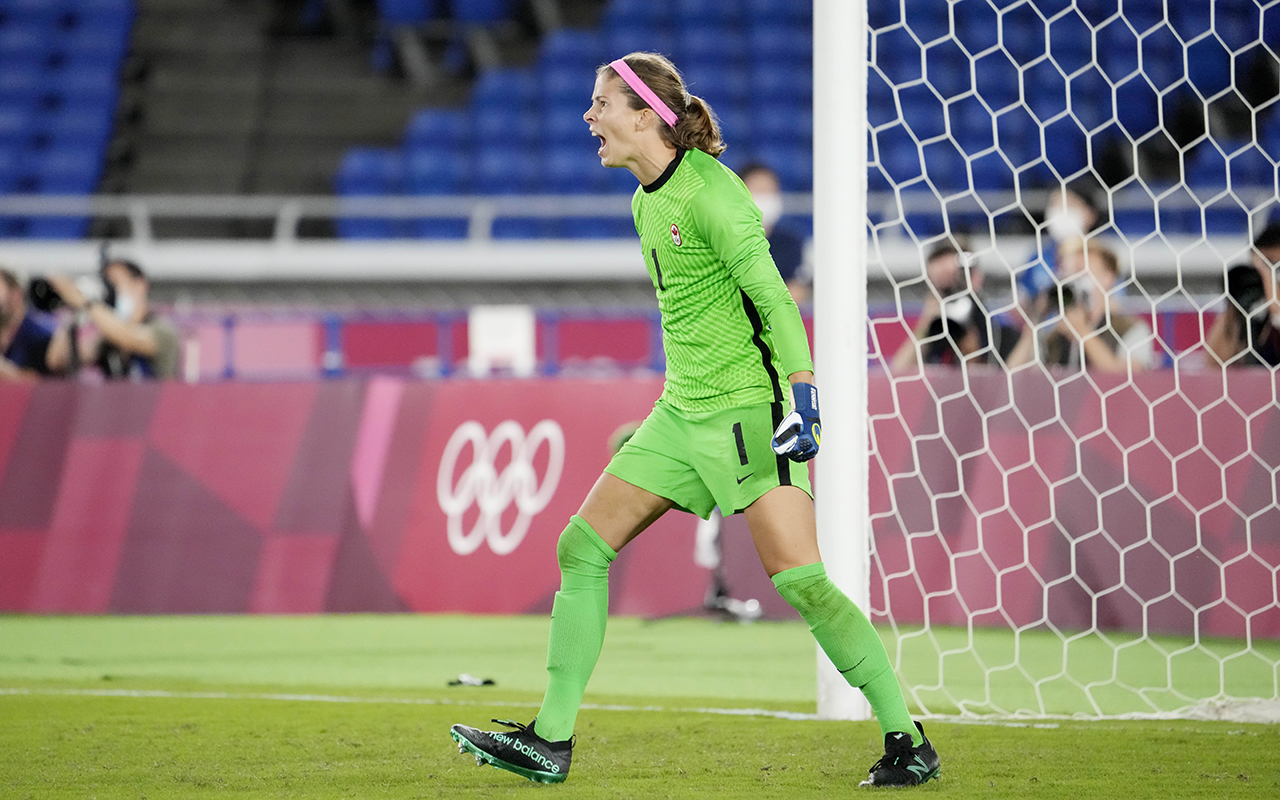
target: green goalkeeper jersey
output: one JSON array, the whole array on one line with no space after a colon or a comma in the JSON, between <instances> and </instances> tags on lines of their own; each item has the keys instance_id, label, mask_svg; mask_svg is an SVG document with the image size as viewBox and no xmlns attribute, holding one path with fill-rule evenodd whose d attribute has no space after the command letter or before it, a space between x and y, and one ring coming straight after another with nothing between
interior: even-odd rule
<instances>
[{"instance_id":1,"label":"green goalkeeper jersey","mask_svg":"<svg viewBox=\"0 0 1280 800\"><path fill-rule=\"evenodd\" d=\"M813 369L806 333L797 308L770 255L759 210L742 181L715 158L699 150L679 151L674 161L655 183L637 188L631 205L649 275L655 286L660 311L667 370L663 399L681 411L699 413L758 403L783 401L788 374Z\"/></svg>"}]
</instances>

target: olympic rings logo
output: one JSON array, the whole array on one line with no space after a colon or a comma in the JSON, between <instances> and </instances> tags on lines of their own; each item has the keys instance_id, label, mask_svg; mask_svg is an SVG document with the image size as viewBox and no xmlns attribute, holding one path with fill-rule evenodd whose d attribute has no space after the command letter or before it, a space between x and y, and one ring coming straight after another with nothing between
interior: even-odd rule
<instances>
[{"instance_id":1,"label":"olympic rings logo","mask_svg":"<svg viewBox=\"0 0 1280 800\"><path fill-rule=\"evenodd\" d=\"M444 448L437 479L437 494L440 508L448 517L447 532L449 545L457 555L470 555L486 541L496 555L507 555L514 551L526 535L533 517L548 505L558 485L564 466L565 444L563 431L554 420L541 420L526 435L519 423L507 419L487 435L483 426L477 421L465 421L454 432ZM544 443L548 451L546 472L539 484L533 465L535 456ZM509 531L502 532L502 515L514 500L518 514ZM478 504L479 515L470 531L464 531L463 515L474 504ZM505 444L510 446L510 462L498 473L495 460ZM455 476L462 451L470 444L472 450L472 463Z\"/></svg>"}]
</instances>

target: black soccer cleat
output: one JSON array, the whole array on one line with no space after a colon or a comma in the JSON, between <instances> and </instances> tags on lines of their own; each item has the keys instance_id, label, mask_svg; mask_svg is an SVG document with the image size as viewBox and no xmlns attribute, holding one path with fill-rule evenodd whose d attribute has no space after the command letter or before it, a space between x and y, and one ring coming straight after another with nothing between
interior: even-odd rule
<instances>
[{"instance_id":1,"label":"black soccer cleat","mask_svg":"<svg viewBox=\"0 0 1280 800\"><path fill-rule=\"evenodd\" d=\"M941 770L939 758L928 738L924 737L921 746L912 746L912 736L904 732L894 732L885 735L885 755L870 768L868 779L859 786L882 787L907 787L922 784L939 776ZM914 722L923 737L923 727L919 722Z\"/></svg>"},{"instance_id":2,"label":"black soccer cleat","mask_svg":"<svg viewBox=\"0 0 1280 800\"><path fill-rule=\"evenodd\" d=\"M456 724L451 727L450 735L458 743L460 752L475 754L478 766L487 763L495 768L509 771L536 782L557 783L565 781L569 770L574 739L557 742L548 741L534 733L534 722L527 726L508 720L493 720L493 722L513 728L511 732L479 730L468 726Z\"/></svg>"}]
</instances>

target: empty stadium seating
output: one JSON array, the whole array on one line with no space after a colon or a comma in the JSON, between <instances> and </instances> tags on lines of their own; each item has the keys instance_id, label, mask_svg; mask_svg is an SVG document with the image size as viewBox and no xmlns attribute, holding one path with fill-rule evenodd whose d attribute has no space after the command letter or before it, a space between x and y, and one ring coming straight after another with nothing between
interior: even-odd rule
<instances>
[{"instance_id":1,"label":"empty stadium seating","mask_svg":"<svg viewBox=\"0 0 1280 800\"><path fill-rule=\"evenodd\" d=\"M1041 13L1036 4L872 4L868 114L872 128L869 188L944 199L956 193L1035 189L1075 177L1108 148L1146 139L1168 122L1178 104L1210 101L1231 84L1232 61L1280 33L1280 9L1268 9L1262 19L1253 0L1222 0L1211 15L1206 4L1172 4L1167 14L1159 0L1126 1L1121 19L1114 0L1078 0L1074 13ZM611 0L594 31L561 31L546 38L534 66L482 75L465 110L426 110L411 124L404 144L410 159L454 165L448 181L415 181L405 187L411 193L544 191L567 194L632 189L626 177L596 167L581 119L594 66L632 50L658 50L674 57L691 89L715 107L731 147L724 160L735 168L750 160L763 160L778 170L785 190L803 192L812 189L812 5L802 0ZM1234 190L1274 186L1280 114L1261 114L1258 144L1236 143L1215 161L1202 145L1189 158L1184 180L1193 186L1231 185ZM1117 213L1113 222L1121 232L1142 236L1159 222L1165 232L1241 232L1245 216L1236 202L1233 208L1207 207L1204 214L1153 209ZM904 223L915 232L930 235L966 224L961 211L944 218L944 204L916 197ZM516 219L495 228L495 235L564 235L564 227Z\"/></svg>"},{"instance_id":2,"label":"empty stadium seating","mask_svg":"<svg viewBox=\"0 0 1280 800\"><path fill-rule=\"evenodd\" d=\"M133 0L0 0L0 192L81 195L95 192L111 135L119 87L119 72L127 50L134 13ZM0 219L0 237L79 238L87 231L88 219L80 217L12 218Z\"/></svg>"}]
</instances>

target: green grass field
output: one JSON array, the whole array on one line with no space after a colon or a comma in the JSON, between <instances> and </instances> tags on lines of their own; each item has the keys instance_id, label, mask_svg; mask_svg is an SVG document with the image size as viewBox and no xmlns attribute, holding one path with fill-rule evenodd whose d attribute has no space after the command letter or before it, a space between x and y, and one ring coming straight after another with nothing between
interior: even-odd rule
<instances>
[{"instance_id":1,"label":"green grass field","mask_svg":"<svg viewBox=\"0 0 1280 800\"><path fill-rule=\"evenodd\" d=\"M459 754L446 733L450 723L532 718L541 696L547 619L534 617L321 616L292 618L258 617L0 618L0 798L373 797L476 798L522 796L577 798L836 798L869 792L856 787L881 750L877 725L804 719L814 711L814 646L802 624L774 623L741 626L696 619L614 619L579 722L573 770L568 783L548 788L484 767ZM977 724L937 718L926 724L943 760L943 778L911 793L960 798L1101 798L1280 797L1280 725L1185 721L1059 721ZM1051 675L1062 646L1027 640L1018 647L1045 650L1011 681L994 676L989 696L1006 683L1015 701L1027 683ZM1100 659L1123 676L1146 674L1137 647L1125 659ZM996 665L1012 639L976 644L976 658ZM446 682L464 672L496 681L491 687L448 687ZM930 649L967 642L964 632L939 632ZM1235 679L1244 688L1254 679L1268 697L1272 685L1247 670ZM1191 669L1173 681L1184 689L1198 679ZM908 636L903 651L925 644ZM1181 643L1161 642L1156 647L1177 651Z\"/></svg>"}]
</instances>

